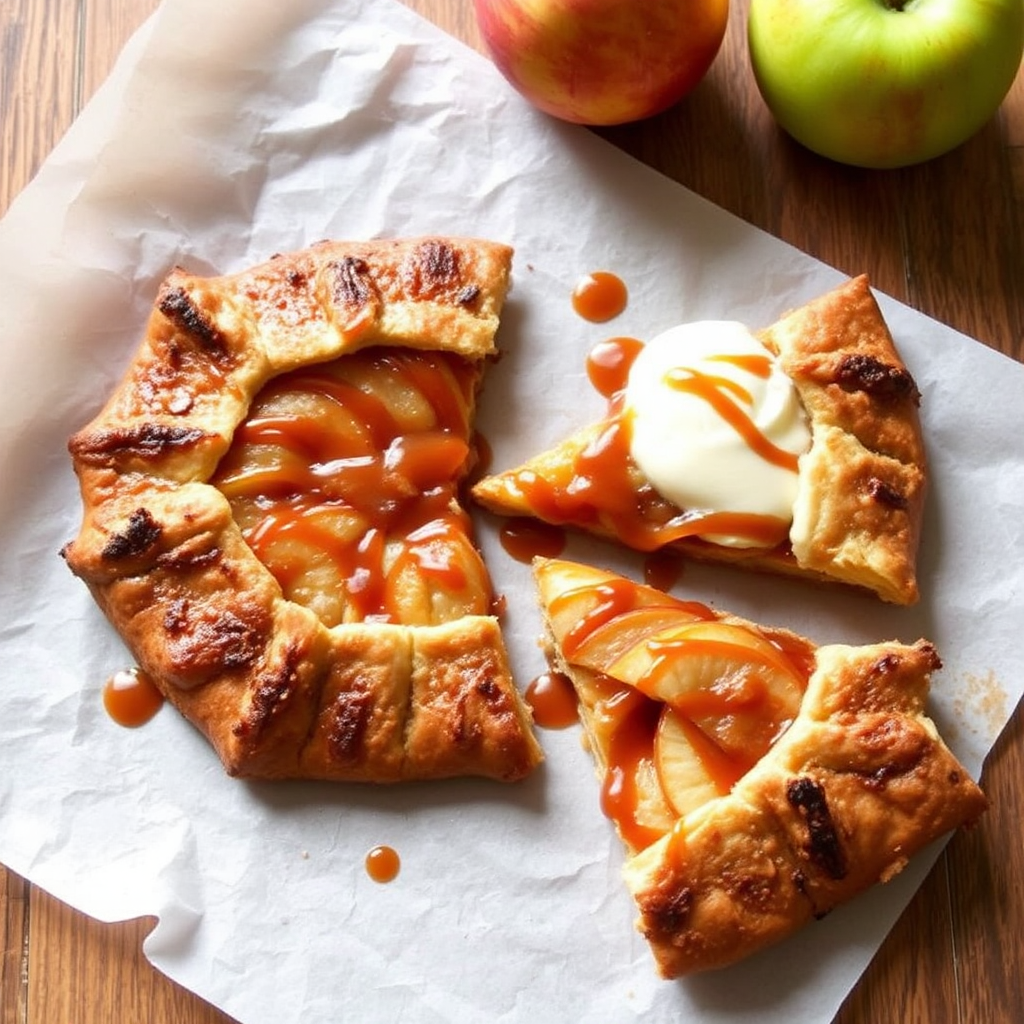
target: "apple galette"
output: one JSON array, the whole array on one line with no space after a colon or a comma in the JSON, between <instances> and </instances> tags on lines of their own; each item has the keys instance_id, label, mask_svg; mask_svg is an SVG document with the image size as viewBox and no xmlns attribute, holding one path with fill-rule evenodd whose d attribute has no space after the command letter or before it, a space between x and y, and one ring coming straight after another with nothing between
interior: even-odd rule
<instances>
[{"instance_id":1,"label":"apple galette","mask_svg":"<svg viewBox=\"0 0 1024 1024\"><path fill-rule=\"evenodd\" d=\"M69 442L84 501L83 527L62 553L165 696L209 738L230 773L244 776L386 781L471 774L511 780L524 776L542 759L526 708L513 684L485 570L457 492L473 461L472 425L475 397L509 283L511 249L495 243L456 237L358 243L326 242L228 277L199 278L176 268L160 290L144 339L122 382L98 416Z\"/></svg>"},{"instance_id":2,"label":"apple galette","mask_svg":"<svg viewBox=\"0 0 1024 1024\"><path fill-rule=\"evenodd\" d=\"M639 908L638 928L648 940L661 975L671 977L728 965L784 937L867 888L898 873L916 851L937 837L980 816L987 801L943 742L925 711L930 673L940 667L936 651L928 642L822 647L787 630L767 628L593 568L562 560L537 559L534 566L553 668L569 676L578 694L580 715L601 783L601 804L626 846L625 881Z\"/></svg>"},{"instance_id":3,"label":"apple galette","mask_svg":"<svg viewBox=\"0 0 1024 1024\"><path fill-rule=\"evenodd\" d=\"M862 275L790 313L756 335L732 321L705 321L673 328L644 345L618 346L619 387L608 387L609 414L517 468L481 479L473 488L473 497L492 512L576 527L644 551L670 546L690 556L862 587L895 604L917 601L916 561L926 481L925 455L918 415L919 391L898 353L866 278Z\"/></svg>"}]
</instances>

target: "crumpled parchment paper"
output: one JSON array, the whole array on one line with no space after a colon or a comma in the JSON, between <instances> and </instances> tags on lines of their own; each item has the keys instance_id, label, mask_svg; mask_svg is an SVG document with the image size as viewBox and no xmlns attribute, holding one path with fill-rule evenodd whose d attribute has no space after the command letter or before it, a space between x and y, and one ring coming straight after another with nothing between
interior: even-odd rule
<instances>
[{"instance_id":1,"label":"crumpled parchment paper","mask_svg":"<svg viewBox=\"0 0 1024 1024\"><path fill-rule=\"evenodd\" d=\"M56 552L77 531L80 509L65 439L92 416L129 361L160 280L173 264L223 273L320 239L453 233L494 237L516 246L515 282L499 339L506 355L488 376L479 422L502 469L600 413L603 403L584 378L584 354L610 333L647 337L681 320L734 317L757 327L838 282L839 274L664 179L583 130L549 121L514 95L487 62L391 0L166 1L132 41L107 82L0 225L0 530L0 637L5 661L0 706L0 860L69 903L102 920L157 915L144 951L158 968L247 1024L381 1020L428 1022L758 1021L762 1024L829 1021L938 854L938 843L899 877L771 951L722 973L671 984L657 979L619 873L622 851L598 807L596 780L576 729L541 733L548 762L530 781L511 787L476 781L391 788L230 781L203 740L169 708L138 731L116 727L101 709L100 687L129 657ZM888 321L920 387L934 478L921 560L922 604L900 611L861 597L722 570L689 567L679 592L806 633L820 642L933 638L946 664L934 681L933 715L974 774L1021 695L1019 632L1024 566L1004 554L1024 549L1024 453L1006 439L1024 437L1023 367L882 296ZM529 572L501 551L494 521L479 517L480 540L499 590L508 595L507 636L521 686L543 668ZM613 329L585 324L570 311L569 292L581 273L611 269L627 281L632 301ZM400 851L402 874L389 885L375 885L362 869L365 852L384 842ZM636 574L638 561L609 547L575 538L568 554Z\"/></svg>"}]
</instances>

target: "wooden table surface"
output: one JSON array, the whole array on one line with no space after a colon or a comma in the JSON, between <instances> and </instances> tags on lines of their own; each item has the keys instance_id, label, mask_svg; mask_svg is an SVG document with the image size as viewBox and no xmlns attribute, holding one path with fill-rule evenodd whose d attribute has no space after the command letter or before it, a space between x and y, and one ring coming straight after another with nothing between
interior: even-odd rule
<instances>
[{"instance_id":1,"label":"wooden table surface","mask_svg":"<svg viewBox=\"0 0 1024 1024\"><path fill-rule=\"evenodd\" d=\"M866 270L877 288L1019 360L1024 360L1024 73L994 120L960 150L920 167L893 172L867 172L833 165L802 150L779 133L759 99L747 61L744 33L748 0L734 0L726 42L708 78L681 106L649 122L602 132L614 143L733 213L851 275ZM983 1024L1024 1021L1024 842L1024 742L1019 708L987 764L982 781L993 805L978 828L955 837L835 1020L844 1024L977 1022ZM0 867L0 920L4 949L0 972L0 1021L4 1024L230 1024L230 1019L153 970L140 951L152 920L104 926L85 917ZM0 214L30 178L107 73L126 38L156 8L155 0L2 0L0 12ZM471 45L481 46L468 0L407 0L408 4Z\"/></svg>"}]
</instances>

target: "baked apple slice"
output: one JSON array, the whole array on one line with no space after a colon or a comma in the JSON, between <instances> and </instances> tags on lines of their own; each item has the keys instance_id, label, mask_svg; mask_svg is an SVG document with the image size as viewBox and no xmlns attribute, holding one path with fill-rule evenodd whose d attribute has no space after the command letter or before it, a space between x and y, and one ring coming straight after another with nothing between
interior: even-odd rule
<instances>
[{"instance_id":1,"label":"baked apple slice","mask_svg":"<svg viewBox=\"0 0 1024 1024\"><path fill-rule=\"evenodd\" d=\"M661 710L654 740L654 759L659 785L676 818L682 817L691 810L729 791L743 771L743 764L725 752L691 719L670 706L665 706Z\"/></svg>"}]
</instances>

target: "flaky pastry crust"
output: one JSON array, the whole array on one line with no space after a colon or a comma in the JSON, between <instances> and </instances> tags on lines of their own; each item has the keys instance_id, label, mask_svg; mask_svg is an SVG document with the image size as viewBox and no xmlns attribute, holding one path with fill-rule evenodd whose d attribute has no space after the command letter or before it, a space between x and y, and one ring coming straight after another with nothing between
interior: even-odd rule
<instances>
[{"instance_id":1,"label":"flaky pastry crust","mask_svg":"<svg viewBox=\"0 0 1024 1024\"><path fill-rule=\"evenodd\" d=\"M888 602L907 606L919 599L916 565L927 478L925 451L918 412L920 394L898 351L864 275L787 314L758 335L793 381L809 418L813 443L799 461L799 490L789 542L772 548L728 548L691 535L672 540L669 546L690 557L864 588ZM535 507L525 482L540 479L558 488L571 478L581 456L598 444L604 426L591 423L552 449L530 459L520 467L484 478L473 486L472 497L489 510L500 515L533 516L640 547L647 542L642 529L625 532L603 505L599 487L585 515L565 515ZM659 525L686 512L657 496L627 453L623 472L646 518Z\"/></svg>"},{"instance_id":2,"label":"flaky pastry crust","mask_svg":"<svg viewBox=\"0 0 1024 1024\"><path fill-rule=\"evenodd\" d=\"M226 496L210 482L258 393L274 377L376 347L438 351L478 364L490 355L509 281L512 252L507 246L463 237L324 243L233 275L203 279L176 268L161 287L144 338L122 381L97 417L68 443L85 505L81 531L62 554L167 699L208 737L229 773L247 777L387 781L466 775L518 780L542 759L527 710L514 686L498 624L490 614L467 614L429 624L361 620L326 626L312 610L284 597L281 586L245 540Z\"/></svg>"},{"instance_id":3,"label":"flaky pastry crust","mask_svg":"<svg viewBox=\"0 0 1024 1024\"><path fill-rule=\"evenodd\" d=\"M668 978L724 967L782 939L876 883L891 880L923 846L956 827L973 822L986 808L985 796L943 742L925 709L932 674L941 664L930 642L819 646L788 631L766 628L732 615L714 613L714 620L748 627L784 649L802 651L809 677L796 717L760 760L727 791L689 810L651 844L639 849L623 835L628 854L623 876L639 910L638 927L650 945L660 974ZM607 598L607 584L621 579L603 571L556 560L537 560L535 568L552 664L572 680L580 699L580 716L602 781L608 769L613 738L600 674L566 656L568 630L552 611L563 594L594 586L594 607ZM653 602L651 587L637 603Z\"/></svg>"}]
</instances>

